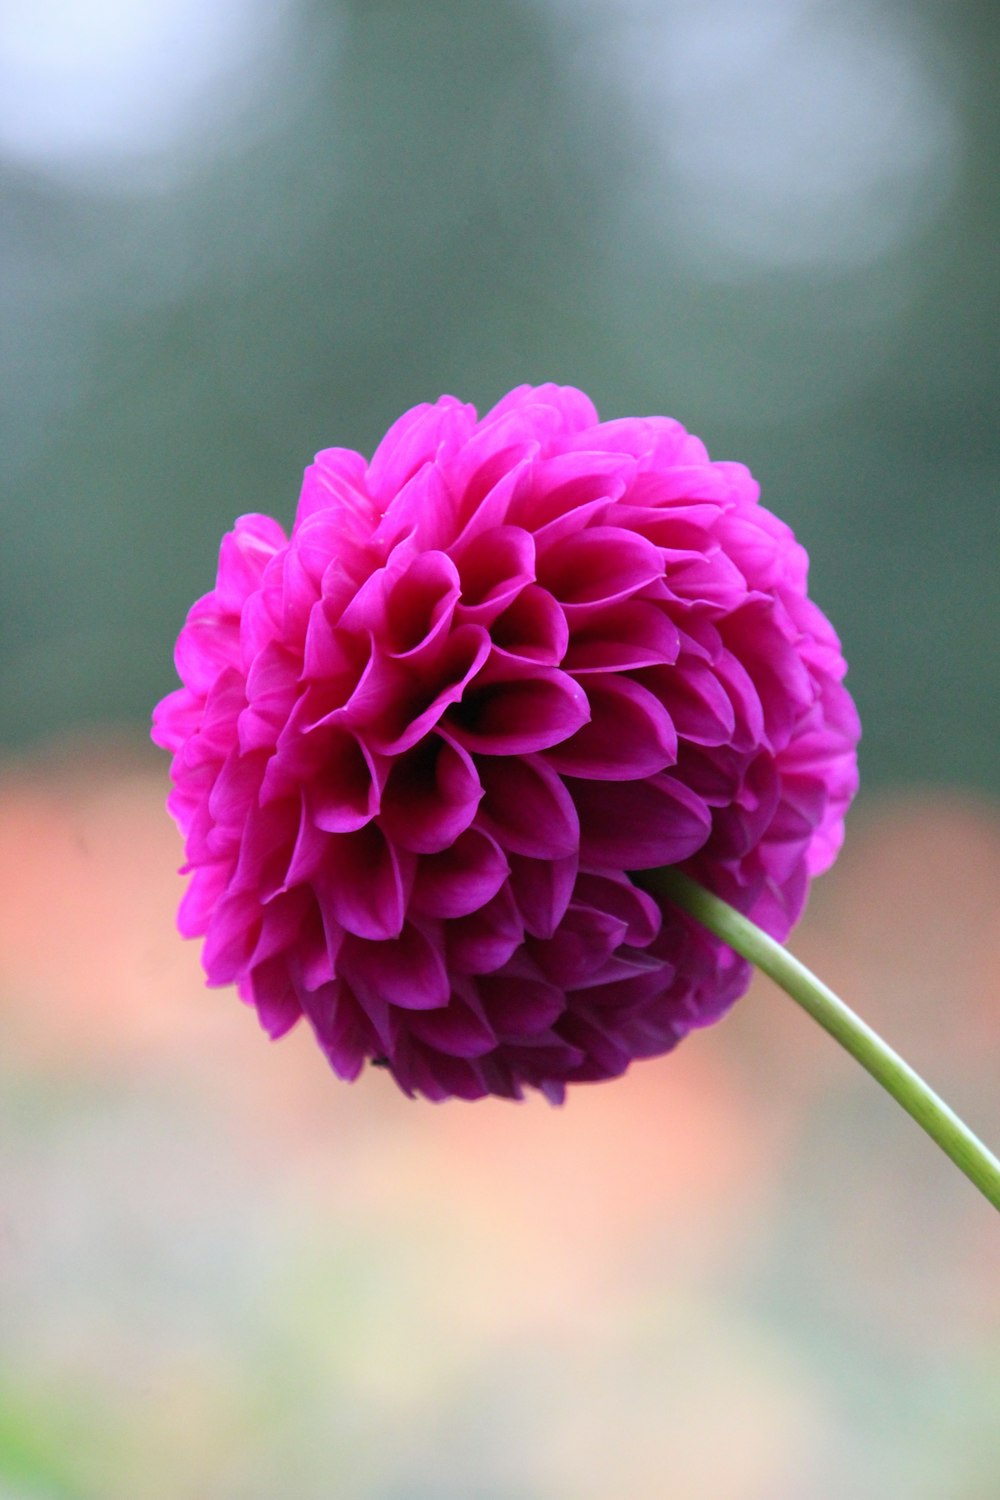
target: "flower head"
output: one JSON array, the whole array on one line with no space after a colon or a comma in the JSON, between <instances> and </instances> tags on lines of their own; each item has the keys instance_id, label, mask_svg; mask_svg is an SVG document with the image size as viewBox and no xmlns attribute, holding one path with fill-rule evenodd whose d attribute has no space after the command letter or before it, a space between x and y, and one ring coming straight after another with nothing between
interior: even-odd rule
<instances>
[{"instance_id":1,"label":"flower head","mask_svg":"<svg viewBox=\"0 0 1000 1500\"><path fill-rule=\"evenodd\" d=\"M748 965L684 914L644 889L642 872L678 864L780 938L801 911L810 878L833 861L856 782L857 721L835 632L806 594L807 557L786 526L758 504L758 487L742 465L714 462L678 422L659 417L603 422L581 392L550 386L516 388L483 418L451 396L404 414L368 462L352 450L327 449L307 471L291 535L267 516L243 515L222 542L216 587L192 607L175 649L182 686L156 708L153 738L174 753L170 809L185 837L190 884L178 915L182 933L203 938L208 982L236 985L274 1038L306 1016L336 1073L352 1080L368 1060L384 1063L404 1090L432 1097L520 1096L526 1086L559 1100L567 1082L607 1078L721 1016L749 981Z\"/></svg>"}]
</instances>

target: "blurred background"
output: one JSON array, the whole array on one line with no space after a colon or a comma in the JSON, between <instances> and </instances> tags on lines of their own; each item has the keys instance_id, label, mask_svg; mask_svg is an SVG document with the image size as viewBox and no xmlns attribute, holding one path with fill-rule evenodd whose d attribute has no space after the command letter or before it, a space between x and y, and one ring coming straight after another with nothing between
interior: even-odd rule
<instances>
[{"instance_id":1,"label":"blurred background","mask_svg":"<svg viewBox=\"0 0 1000 1500\"><path fill-rule=\"evenodd\" d=\"M584 386L606 416L667 411L704 437L715 457L744 459L811 552L813 592L841 630L865 729L860 796L842 860L817 889L795 943L995 1146L1000 1140L1000 585L998 11L980 0L90 0L10 0L0 13L0 153L5 360L0 625L0 1476L1 1500L606 1500L885 1500L993 1500L1000 1491L1000 1247L994 1215L893 1105L764 983L721 1026L613 1085L577 1090L565 1108L409 1104L381 1074L338 1085L304 1033L271 1047L233 996L202 989L197 952L174 935L179 843L163 812L166 759L145 743L150 705L174 684L170 650L189 603L211 585L219 536L245 510L292 518L302 467L325 445L370 448L402 408L448 391L485 408L514 384L552 379Z\"/></svg>"}]
</instances>

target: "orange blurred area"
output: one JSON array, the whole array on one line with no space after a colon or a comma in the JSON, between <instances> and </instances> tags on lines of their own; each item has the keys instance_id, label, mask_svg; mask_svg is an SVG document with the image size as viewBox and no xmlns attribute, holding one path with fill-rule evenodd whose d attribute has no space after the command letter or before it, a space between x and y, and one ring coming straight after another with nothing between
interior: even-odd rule
<instances>
[{"instance_id":1,"label":"orange blurred area","mask_svg":"<svg viewBox=\"0 0 1000 1500\"><path fill-rule=\"evenodd\" d=\"M376 1498L529 1496L765 1500L900 1496L986 1500L1000 1492L1000 1241L991 1211L899 1110L785 999L761 981L725 1023L614 1083L576 1089L566 1106L408 1102L376 1071L349 1087L333 1078L304 1026L272 1045L234 994L203 988L196 948L175 936L181 845L165 814L163 758L133 744L91 740L4 768L0 788L0 1496ZM819 885L793 946L919 1069L990 1142L1000 1141L1000 811L986 802L929 794L867 805L853 816L842 861Z\"/></svg>"}]
</instances>

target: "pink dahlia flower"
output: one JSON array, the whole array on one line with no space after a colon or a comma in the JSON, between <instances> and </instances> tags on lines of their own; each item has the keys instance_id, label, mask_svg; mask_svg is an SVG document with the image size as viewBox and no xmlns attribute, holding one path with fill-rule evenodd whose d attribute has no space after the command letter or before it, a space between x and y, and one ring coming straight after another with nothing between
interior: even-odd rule
<instances>
[{"instance_id":1,"label":"pink dahlia flower","mask_svg":"<svg viewBox=\"0 0 1000 1500\"><path fill-rule=\"evenodd\" d=\"M515 389L483 418L451 396L404 414L368 461L351 450L327 449L307 471L291 535L264 515L243 515L222 542L216 587L193 606L175 648L182 685L156 708L153 739L174 753L169 806L185 837L190 884L179 913L182 934L205 937L203 963L211 985L236 984L273 1038L306 1016L336 1073L353 1080L368 1060L384 1064L405 1091L433 1097L520 1096L527 1085L558 1101L567 1083L611 1077L721 1016L749 982L746 962L654 892L642 873L677 864L781 939L802 909L810 877L832 863L856 783L857 720L835 631L806 594L807 556L786 526L758 504L758 487L742 465L714 462L678 422L659 417L602 422L581 392L550 385Z\"/></svg>"}]
</instances>

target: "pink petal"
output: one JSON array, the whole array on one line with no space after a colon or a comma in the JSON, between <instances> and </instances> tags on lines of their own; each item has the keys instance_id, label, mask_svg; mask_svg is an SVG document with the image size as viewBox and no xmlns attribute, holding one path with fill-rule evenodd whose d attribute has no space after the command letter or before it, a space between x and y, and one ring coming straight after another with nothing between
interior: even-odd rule
<instances>
[{"instance_id":1,"label":"pink petal","mask_svg":"<svg viewBox=\"0 0 1000 1500\"><path fill-rule=\"evenodd\" d=\"M443 552L431 551L419 555L397 579L387 585L385 628L379 642L391 655L412 655L426 646L447 629L461 591L459 573L453 561Z\"/></svg>"},{"instance_id":2,"label":"pink petal","mask_svg":"<svg viewBox=\"0 0 1000 1500\"><path fill-rule=\"evenodd\" d=\"M447 948L449 968L463 974L484 974L500 968L523 942L524 929L508 886L503 886L491 900L472 914L448 922L446 928Z\"/></svg>"},{"instance_id":3,"label":"pink petal","mask_svg":"<svg viewBox=\"0 0 1000 1500\"><path fill-rule=\"evenodd\" d=\"M595 526L563 540L538 561L538 580L569 610L581 614L598 606L630 597L650 583L663 577L663 562L659 549L641 537L612 527Z\"/></svg>"},{"instance_id":4,"label":"pink petal","mask_svg":"<svg viewBox=\"0 0 1000 1500\"><path fill-rule=\"evenodd\" d=\"M340 926L360 937L375 940L394 938L401 932L405 916L406 898L402 866L398 855L374 823L354 832L341 834L331 838L324 862L313 878L317 899L325 918L328 912Z\"/></svg>"},{"instance_id":5,"label":"pink petal","mask_svg":"<svg viewBox=\"0 0 1000 1500\"><path fill-rule=\"evenodd\" d=\"M250 974L247 987L249 996L256 1009L261 1025L271 1039L276 1040L287 1033L303 1015L297 994L289 979L287 961L282 957L276 957L254 967Z\"/></svg>"},{"instance_id":6,"label":"pink petal","mask_svg":"<svg viewBox=\"0 0 1000 1500\"><path fill-rule=\"evenodd\" d=\"M432 733L426 740L395 760L383 793L379 821L386 835L402 848L419 853L431 853L448 848L472 822L483 794L481 783L471 757L465 749Z\"/></svg>"},{"instance_id":7,"label":"pink petal","mask_svg":"<svg viewBox=\"0 0 1000 1500\"><path fill-rule=\"evenodd\" d=\"M608 913L625 923L624 942L632 946L644 947L654 940L660 930L661 920L660 909L653 897L632 883L626 875L582 872L577 879L574 900L584 907L591 907Z\"/></svg>"},{"instance_id":8,"label":"pink petal","mask_svg":"<svg viewBox=\"0 0 1000 1500\"><path fill-rule=\"evenodd\" d=\"M365 705L351 708L365 723L365 737L369 745L380 754L395 756L411 748L436 725L451 705L461 700L469 683L483 667L489 655L490 643L486 632L478 625L459 626L447 639L433 668L427 667L428 676L407 688L405 678L397 677L392 693L388 687L381 699L372 698L375 704L385 703L381 713L375 714Z\"/></svg>"},{"instance_id":9,"label":"pink petal","mask_svg":"<svg viewBox=\"0 0 1000 1500\"><path fill-rule=\"evenodd\" d=\"M314 514L332 510L336 513L338 524L346 535L367 538L370 534L376 509L365 489L366 462L361 454L345 448L329 448L318 453L313 464L306 468L296 518L296 531Z\"/></svg>"},{"instance_id":10,"label":"pink petal","mask_svg":"<svg viewBox=\"0 0 1000 1500\"><path fill-rule=\"evenodd\" d=\"M566 999L563 990L545 980L525 978L500 973L480 976L476 982L485 1012L497 1033L504 1037L524 1039L547 1031L565 1011Z\"/></svg>"},{"instance_id":11,"label":"pink petal","mask_svg":"<svg viewBox=\"0 0 1000 1500\"><path fill-rule=\"evenodd\" d=\"M494 840L480 830L468 829L460 835L450 847L435 854L425 854L419 861L410 908L432 917L449 918L467 915L484 905L496 894L508 876L510 868L503 852Z\"/></svg>"},{"instance_id":12,"label":"pink petal","mask_svg":"<svg viewBox=\"0 0 1000 1500\"><path fill-rule=\"evenodd\" d=\"M415 1015L410 1026L411 1033L429 1046L454 1057L476 1058L492 1051L497 1045L497 1035L477 1005L453 993L446 1006Z\"/></svg>"},{"instance_id":13,"label":"pink petal","mask_svg":"<svg viewBox=\"0 0 1000 1500\"><path fill-rule=\"evenodd\" d=\"M454 448L469 436L476 420L475 409L445 395L435 405L421 404L409 410L392 424L379 444L368 467L366 482L368 492L384 511L415 472L437 457L442 448Z\"/></svg>"},{"instance_id":14,"label":"pink petal","mask_svg":"<svg viewBox=\"0 0 1000 1500\"><path fill-rule=\"evenodd\" d=\"M288 545L283 528L275 521L264 515L243 515L236 521L234 530L224 537L221 546L215 593L221 609L225 612L238 613L249 594L259 586L266 565L279 549Z\"/></svg>"},{"instance_id":15,"label":"pink petal","mask_svg":"<svg viewBox=\"0 0 1000 1500\"><path fill-rule=\"evenodd\" d=\"M498 526L477 536L457 554L461 585L460 619L489 624L534 578L535 546L531 534L520 527Z\"/></svg>"},{"instance_id":16,"label":"pink petal","mask_svg":"<svg viewBox=\"0 0 1000 1500\"><path fill-rule=\"evenodd\" d=\"M473 687L464 693L461 703L448 717L448 731L457 742L485 755L510 755L523 754L554 746L573 734L590 717L586 694L572 678L554 668L539 666L532 670L508 659L485 671Z\"/></svg>"},{"instance_id":17,"label":"pink petal","mask_svg":"<svg viewBox=\"0 0 1000 1500\"><path fill-rule=\"evenodd\" d=\"M510 886L526 931L535 937L544 938L550 937L562 919L569 903L577 876L578 858L576 853L558 858L531 858L518 854L510 854Z\"/></svg>"},{"instance_id":18,"label":"pink petal","mask_svg":"<svg viewBox=\"0 0 1000 1500\"><path fill-rule=\"evenodd\" d=\"M631 780L657 773L675 762L677 753L677 735L670 716L656 697L638 683L625 678L606 675L587 677L587 692L592 718L567 741L546 753L546 759L559 773L594 779Z\"/></svg>"},{"instance_id":19,"label":"pink petal","mask_svg":"<svg viewBox=\"0 0 1000 1500\"><path fill-rule=\"evenodd\" d=\"M641 781L597 783L583 780L570 783L579 815L581 856L587 864L619 870L640 870L676 863L695 853L708 839L711 827L708 811L702 799L667 774Z\"/></svg>"},{"instance_id":20,"label":"pink petal","mask_svg":"<svg viewBox=\"0 0 1000 1500\"><path fill-rule=\"evenodd\" d=\"M347 985L335 982L303 997L303 1007L323 1052L338 1076L348 1082L357 1078L368 1057L372 1055L374 1038L371 1025Z\"/></svg>"},{"instance_id":21,"label":"pink petal","mask_svg":"<svg viewBox=\"0 0 1000 1500\"><path fill-rule=\"evenodd\" d=\"M566 670L579 674L608 671L627 671L676 661L680 648L679 632L670 618L655 603L636 599L629 599L576 619L563 664Z\"/></svg>"},{"instance_id":22,"label":"pink petal","mask_svg":"<svg viewBox=\"0 0 1000 1500\"><path fill-rule=\"evenodd\" d=\"M207 693L217 679L227 668L240 666L240 628L236 617L221 611L189 619L179 635L174 655L176 669L183 682L192 690Z\"/></svg>"},{"instance_id":23,"label":"pink petal","mask_svg":"<svg viewBox=\"0 0 1000 1500\"><path fill-rule=\"evenodd\" d=\"M475 824L494 836L505 850L530 857L555 859L575 854L578 846L579 824L574 802L559 776L538 756L505 759L484 757L477 763L484 796Z\"/></svg>"},{"instance_id":24,"label":"pink petal","mask_svg":"<svg viewBox=\"0 0 1000 1500\"><path fill-rule=\"evenodd\" d=\"M695 744L716 747L730 743L735 729L735 717L732 702L714 670L685 656L676 665L648 669L638 673L638 680L646 686L666 708L678 735Z\"/></svg>"},{"instance_id":25,"label":"pink petal","mask_svg":"<svg viewBox=\"0 0 1000 1500\"><path fill-rule=\"evenodd\" d=\"M564 989L576 987L598 971L624 940L627 924L609 913L572 904L558 930L550 939L543 941L531 939L527 945L528 951L548 980Z\"/></svg>"},{"instance_id":26,"label":"pink petal","mask_svg":"<svg viewBox=\"0 0 1000 1500\"><path fill-rule=\"evenodd\" d=\"M413 923L406 923L394 939L375 942L365 941L353 936L346 937L339 956L340 971L364 1006L369 998L407 1009L426 1010L445 1005L449 999L450 987L443 957L437 946Z\"/></svg>"},{"instance_id":27,"label":"pink petal","mask_svg":"<svg viewBox=\"0 0 1000 1500\"><path fill-rule=\"evenodd\" d=\"M496 655L555 666L561 664L567 648L569 633L564 611L550 593L534 584L527 585L492 623L490 632Z\"/></svg>"}]
</instances>

